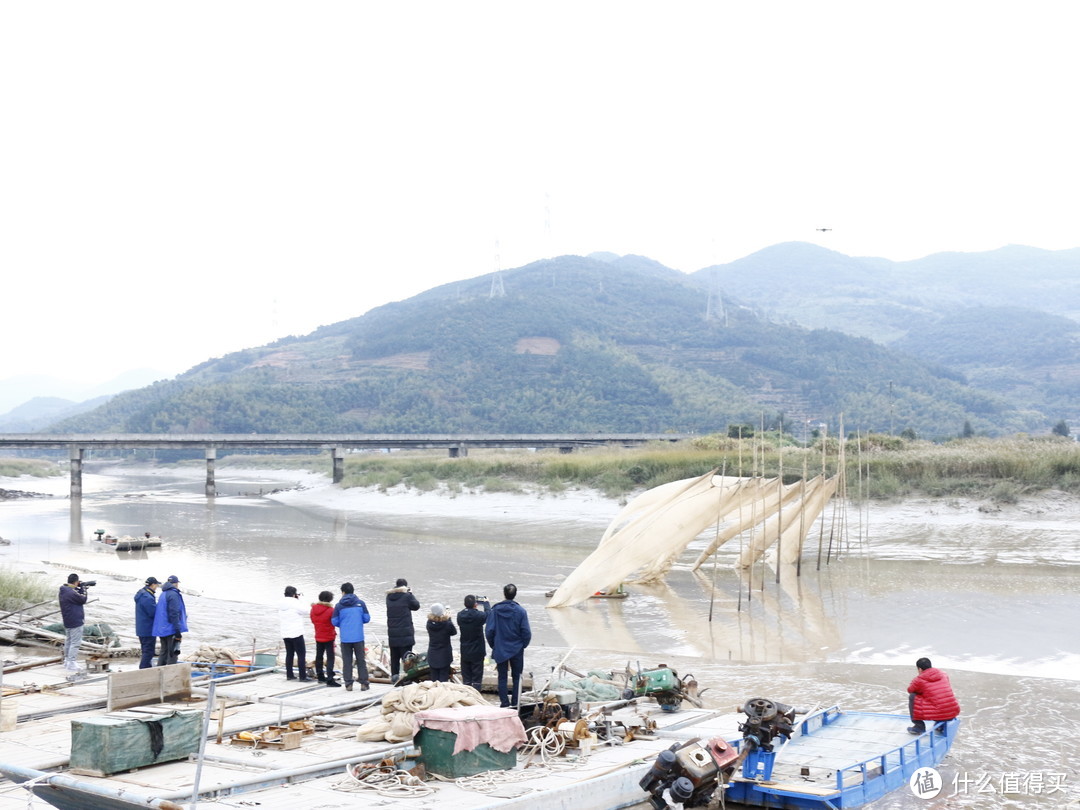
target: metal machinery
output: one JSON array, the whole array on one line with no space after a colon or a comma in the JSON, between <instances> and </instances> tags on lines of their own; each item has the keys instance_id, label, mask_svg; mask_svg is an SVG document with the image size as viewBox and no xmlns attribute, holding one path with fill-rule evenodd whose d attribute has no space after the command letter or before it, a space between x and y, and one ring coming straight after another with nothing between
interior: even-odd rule
<instances>
[{"instance_id":1,"label":"metal machinery","mask_svg":"<svg viewBox=\"0 0 1080 810\"><path fill-rule=\"evenodd\" d=\"M656 700L663 711L674 712L679 710L681 703L685 700L700 708L702 704L698 697L698 684L691 674L680 679L677 673L665 665L652 670L639 670L635 676L628 672L627 681L628 685L623 697L629 699L635 697L650 697Z\"/></svg>"},{"instance_id":2,"label":"metal machinery","mask_svg":"<svg viewBox=\"0 0 1080 810\"><path fill-rule=\"evenodd\" d=\"M741 764L743 778L759 781L768 780L771 776L774 755L773 744L777 738L787 739L791 737L796 708L764 698L752 698L741 708L747 719L738 726L743 736L738 750L720 737L702 743L698 739L676 744L659 754L652 767L639 784L649 796L649 801L656 810L664 810L672 804L680 804L685 807L706 806L718 790L723 790Z\"/></svg>"}]
</instances>

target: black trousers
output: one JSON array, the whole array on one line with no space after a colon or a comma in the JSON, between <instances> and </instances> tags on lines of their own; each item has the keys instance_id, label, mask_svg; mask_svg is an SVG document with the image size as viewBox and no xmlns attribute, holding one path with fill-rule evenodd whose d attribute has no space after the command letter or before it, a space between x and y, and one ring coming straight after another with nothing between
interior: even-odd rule
<instances>
[{"instance_id":1,"label":"black trousers","mask_svg":"<svg viewBox=\"0 0 1080 810\"><path fill-rule=\"evenodd\" d=\"M355 657L358 679L361 684L369 684L369 678L365 655L365 643L361 641L349 643L342 641L341 646L343 665L344 682L348 685L354 682L352 670Z\"/></svg>"},{"instance_id":2,"label":"black trousers","mask_svg":"<svg viewBox=\"0 0 1080 810\"><path fill-rule=\"evenodd\" d=\"M141 651L141 656L139 669L152 667L155 654L155 650L157 638L153 636L139 636Z\"/></svg>"},{"instance_id":3,"label":"black trousers","mask_svg":"<svg viewBox=\"0 0 1080 810\"><path fill-rule=\"evenodd\" d=\"M285 645L286 655L286 674L288 678L292 678L294 671L294 658L298 658L299 680L307 680L306 655L306 646L304 636L302 635L292 638L287 638L283 639Z\"/></svg>"},{"instance_id":4,"label":"black trousers","mask_svg":"<svg viewBox=\"0 0 1080 810\"><path fill-rule=\"evenodd\" d=\"M482 686L484 663L484 658L474 660L461 659L460 663L461 679L463 684L474 687L479 692Z\"/></svg>"},{"instance_id":5,"label":"black trousers","mask_svg":"<svg viewBox=\"0 0 1080 810\"><path fill-rule=\"evenodd\" d=\"M319 679L333 680L335 657L335 641L316 641L316 652L314 664L316 674Z\"/></svg>"},{"instance_id":6,"label":"black trousers","mask_svg":"<svg viewBox=\"0 0 1080 810\"><path fill-rule=\"evenodd\" d=\"M179 637L175 635L159 637L160 648L160 652L157 663L158 666L164 666L178 663L181 642Z\"/></svg>"},{"instance_id":7,"label":"black trousers","mask_svg":"<svg viewBox=\"0 0 1080 810\"><path fill-rule=\"evenodd\" d=\"M389 649L390 658L391 676L399 674L401 661L404 655L412 651L414 645L406 646L390 646Z\"/></svg>"},{"instance_id":8,"label":"black trousers","mask_svg":"<svg viewBox=\"0 0 1080 810\"><path fill-rule=\"evenodd\" d=\"M451 667L448 665L444 667L430 667L430 680L436 682L449 682L450 678L450 673Z\"/></svg>"},{"instance_id":9,"label":"black trousers","mask_svg":"<svg viewBox=\"0 0 1080 810\"><path fill-rule=\"evenodd\" d=\"M524 656L523 651L505 661L496 662L498 691L500 699L500 706L504 708L517 707L521 689L521 678L523 670ZM508 694L508 669L512 683L512 688Z\"/></svg>"}]
</instances>

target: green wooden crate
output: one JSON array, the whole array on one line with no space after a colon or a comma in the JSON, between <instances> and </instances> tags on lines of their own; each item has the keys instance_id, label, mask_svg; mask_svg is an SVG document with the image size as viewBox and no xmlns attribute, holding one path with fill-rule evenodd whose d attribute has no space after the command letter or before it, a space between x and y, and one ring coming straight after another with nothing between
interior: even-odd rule
<instances>
[{"instance_id":1,"label":"green wooden crate","mask_svg":"<svg viewBox=\"0 0 1080 810\"><path fill-rule=\"evenodd\" d=\"M458 737L455 733L426 728L421 728L416 737L416 742L422 750L421 759L427 772L450 778L458 778L498 770L510 770L516 766L517 758L515 749L503 754L484 742L473 750L453 754Z\"/></svg>"},{"instance_id":2,"label":"green wooden crate","mask_svg":"<svg viewBox=\"0 0 1080 810\"><path fill-rule=\"evenodd\" d=\"M169 713L155 715L127 712L71 721L71 739L70 770L75 773L94 776L104 776L162 762L183 759L198 751L202 728L202 711L180 710Z\"/></svg>"}]
</instances>

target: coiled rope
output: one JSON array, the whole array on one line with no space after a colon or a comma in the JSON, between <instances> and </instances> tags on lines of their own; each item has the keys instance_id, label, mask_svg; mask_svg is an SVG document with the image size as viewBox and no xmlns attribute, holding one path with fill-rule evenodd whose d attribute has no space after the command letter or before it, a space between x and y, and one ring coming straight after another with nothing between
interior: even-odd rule
<instances>
[{"instance_id":1,"label":"coiled rope","mask_svg":"<svg viewBox=\"0 0 1080 810\"><path fill-rule=\"evenodd\" d=\"M394 766L380 766L372 768L366 768L358 764L347 765L345 777L332 785L332 789L347 792L373 791L383 796L397 798L420 798L433 794L435 789L427 785L417 777Z\"/></svg>"}]
</instances>

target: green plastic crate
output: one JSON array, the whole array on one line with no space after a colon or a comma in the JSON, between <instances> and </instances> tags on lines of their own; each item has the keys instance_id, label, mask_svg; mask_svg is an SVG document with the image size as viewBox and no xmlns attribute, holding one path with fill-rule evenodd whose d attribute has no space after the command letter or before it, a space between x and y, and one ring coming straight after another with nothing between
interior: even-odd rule
<instances>
[{"instance_id":1,"label":"green plastic crate","mask_svg":"<svg viewBox=\"0 0 1080 810\"><path fill-rule=\"evenodd\" d=\"M484 742L471 751L454 754L457 738L456 733L425 728L421 728L416 737L416 742L422 750L421 759L427 771L448 778L458 778L498 770L509 770L516 767L517 757L515 749L503 754Z\"/></svg>"}]
</instances>

